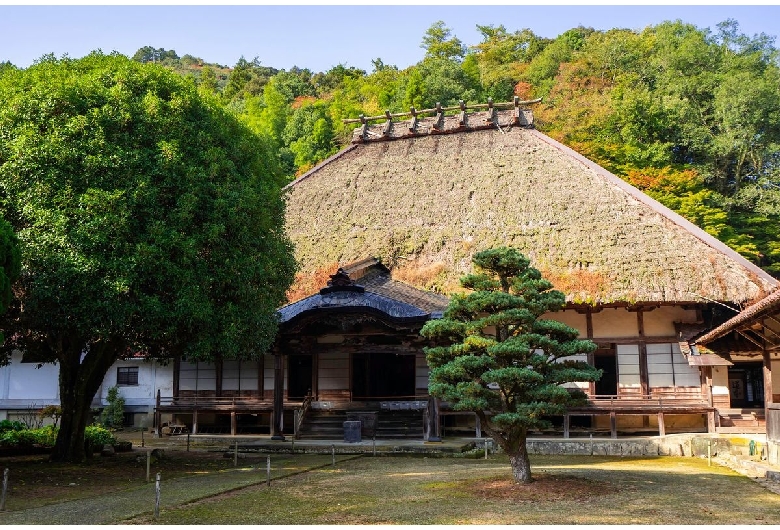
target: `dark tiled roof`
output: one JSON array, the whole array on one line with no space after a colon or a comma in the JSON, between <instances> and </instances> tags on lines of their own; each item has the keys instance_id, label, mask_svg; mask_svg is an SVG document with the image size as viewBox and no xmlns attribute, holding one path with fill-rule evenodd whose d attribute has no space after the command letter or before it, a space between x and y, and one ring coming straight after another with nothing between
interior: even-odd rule
<instances>
[{"instance_id":1,"label":"dark tiled roof","mask_svg":"<svg viewBox=\"0 0 780 530\"><path fill-rule=\"evenodd\" d=\"M419 290L406 284L392 279L388 270L375 259L367 259L342 267L357 284L365 288L365 292L350 290L337 290L324 294L318 293L278 309L281 324L284 324L305 313L318 310L369 311L378 311L398 321L421 320L440 317L448 302L446 297Z\"/></svg>"}]
</instances>

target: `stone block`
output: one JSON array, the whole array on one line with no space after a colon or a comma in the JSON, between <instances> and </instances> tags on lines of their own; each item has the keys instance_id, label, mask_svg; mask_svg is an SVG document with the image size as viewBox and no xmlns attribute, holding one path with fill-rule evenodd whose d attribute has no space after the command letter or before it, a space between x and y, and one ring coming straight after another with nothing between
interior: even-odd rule
<instances>
[{"instance_id":1,"label":"stone block","mask_svg":"<svg viewBox=\"0 0 780 530\"><path fill-rule=\"evenodd\" d=\"M343 421L344 437L344 441L347 443L357 443L362 441L361 433L362 425L362 421Z\"/></svg>"}]
</instances>

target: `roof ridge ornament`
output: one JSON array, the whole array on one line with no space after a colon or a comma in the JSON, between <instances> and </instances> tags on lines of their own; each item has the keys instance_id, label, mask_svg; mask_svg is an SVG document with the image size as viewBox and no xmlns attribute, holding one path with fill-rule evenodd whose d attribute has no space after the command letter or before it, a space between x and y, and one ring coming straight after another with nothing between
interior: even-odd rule
<instances>
[{"instance_id":1,"label":"roof ridge ornament","mask_svg":"<svg viewBox=\"0 0 780 530\"><path fill-rule=\"evenodd\" d=\"M327 283L327 286L320 290L320 294L325 294L342 291L363 293L366 289L362 286L357 284L352 280L344 269L340 267L334 275L330 275L330 279Z\"/></svg>"}]
</instances>

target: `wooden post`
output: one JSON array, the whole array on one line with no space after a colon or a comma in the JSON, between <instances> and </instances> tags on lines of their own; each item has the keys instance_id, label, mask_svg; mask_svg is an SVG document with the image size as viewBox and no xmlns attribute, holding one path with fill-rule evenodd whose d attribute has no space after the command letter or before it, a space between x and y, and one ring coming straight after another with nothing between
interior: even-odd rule
<instances>
[{"instance_id":1,"label":"wooden post","mask_svg":"<svg viewBox=\"0 0 780 530\"><path fill-rule=\"evenodd\" d=\"M611 436L612 440L617 438L616 416L616 415L615 411L611 411L610 414L610 424Z\"/></svg>"},{"instance_id":2,"label":"wooden post","mask_svg":"<svg viewBox=\"0 0 780 530\"><path fill-rule=\"evenodd\" d=\"M187 452L191 451L190 450L190 433L187 433Z\"/></svg>"},{"instance_id":3,"label":"wooden post","mask_svg":"<svg viewBox=\"0 0 780 530\"><path fill-rule=\"evenodd\" d=\"M5 468L3 475L2 492L0 496L0 511L4 511L5 509L9 477L9 468Z\"/></svg>"},{"instance_id":4,"label":"wooden post","mask_svg":"<svg viewBox=\"0 0 780 530\"><path fill-rule=\"evenodd\" d=\"M274 362L273 419L271 427L271 440L285 440L283 432L283 420L284 384L284 357L278 353L274 355Z\"/></svg>"},{"instance_id":5,"label":"wooden post","mask_svg":"<svg viewBox=\"0 0 780 530\"><path fill-rule=\"evenodd\" d=\"M332 444L331 448L332 450L332 465L335 466L335 445Z\"/></svg>"},{"instance_id":6,"label":"wooden post","mask_svg":"<svg viewBox=\"0 0 780 530\"><path fill-rule=\"evenodd\" d=\"M475 436L476 438L480 438L482 437L481 428L481 421L478 415L476 413L475 416Z\"/></svg>"},{"instance_id":7,"label":"wooden post","mask_svg":"<svg viewBox=\"0 0 780 530\"><path fill-rule=\"evenodd\" d=\"M236 436L237 426L237 419L235 410L231 411L231 434L232 436Z\"/></svg>"},{"instance_id":8,"label":"wooden post","mask_svg":"<svg viewBox=\"0 0 780 530\"><path fill-rule=\"evenodd\" d=\"M150 469L151 451L147 451L146 468L146 481L149 482L150 480Z\"/></svg>"},{"instance_id":9,"label":"wooden post","mask_svg":"<svg viewBox=\"0 0 780 530\"><path fill-rule=\"evenodd\" d=\"M665 436L665 426L664 413L662 412L658 412L658 419L659 435L661 436Z\"/></svg>"},{"instance_id":10,"label":"wooden post","mask_svg":"<svg viewBox=\"0 0 780 530\"><path fill-rule=\"evenodd\" d=\"M271 458L269 454L267 457L267 486L270 487L271 477Z\"/></svg>"},{"instance_id":11,"label":"wooden post","mask_svg":"<svg viewBox=\"0 0 780 530\"><path fill-rule=\"evenodd\" d=\"M161 435L161 415L160 411L161 397L161 393L159 388L156 395L156 403L154 419L154 431L156 434L156 436L158 439Z\"/></svg>"},{"instance_id":12,"label":"wooden post","mask_svg":"<svg viewBox=\"0 0 780 530\"><path fill-rule=\"evenodd\" d=\"M236 440L234 450L234 467L237 467L238 453L238 443Z\"/></svg>"},{"instance_id":13,"label":"wooden post","mask_svg":"<svg viewBox=\"0 0 780 530\"><path fill-rule=\"evenodd\" d=\"M563 419L563 421L564 439L568 439L570 436L570 415L567 413L565 413Z\"/></svg>"},{"instance_id":14,"label":"wooden post","mask_svg":"<svg viewBox=\"0 0 780 530\"><path fill-rule=\"evenodd\" d=\"M160 504L160 473L156 473L155 496L155 504L154 517L156 520L159 516Z\"/></svg>"},{"instance_id":15,"label":"wooden post","mask_svg":"<svg viewBox=\"0 0 780 530\"><path fill-rule=\"evenodd\" d=\"M426 410L429 413L426 415L428 423L426 430L428 435L426 441L431 442L441 442L439 412L438 399L430 395L428 406Z\"/></svg>"},{"instance_id":16,"label":"wooden post","mask_svg":"<svg viewBox=\"0 0 780 530\"><path fill-rule=\"evenodd\" d=\"M193 425L192 434L197 434L198 430L198 413L197 409L193 409Z\"/></svg>"}]
</instances>

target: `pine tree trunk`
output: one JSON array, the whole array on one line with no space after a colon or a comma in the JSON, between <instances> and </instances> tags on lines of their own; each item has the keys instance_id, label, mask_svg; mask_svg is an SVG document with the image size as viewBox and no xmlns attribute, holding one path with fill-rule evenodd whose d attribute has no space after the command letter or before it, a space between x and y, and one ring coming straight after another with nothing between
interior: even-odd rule
<instances>
[{"instance_id":1,"label":"pine tree trunk","mask_svg":"<svg viewBox=\"0 0 780 530\"><path fill-rule=\"evenodd\" d=\"M516 450L509 454L509 458L513 476L516 483L528 484L532 482L530 462L527 450L525 437L523 438L517 446Z\"/></svg>"}]
</instances>

